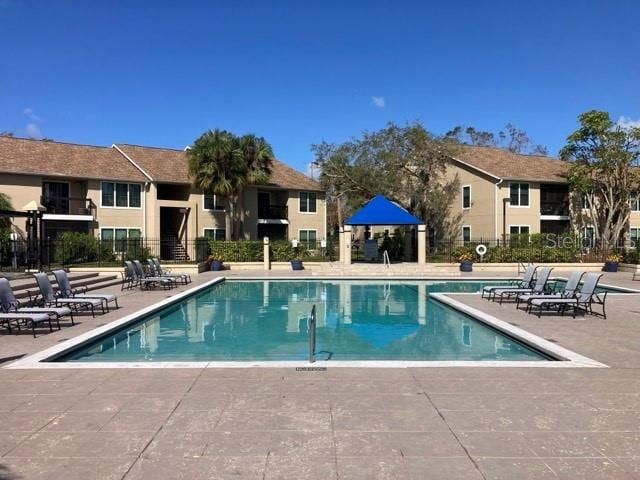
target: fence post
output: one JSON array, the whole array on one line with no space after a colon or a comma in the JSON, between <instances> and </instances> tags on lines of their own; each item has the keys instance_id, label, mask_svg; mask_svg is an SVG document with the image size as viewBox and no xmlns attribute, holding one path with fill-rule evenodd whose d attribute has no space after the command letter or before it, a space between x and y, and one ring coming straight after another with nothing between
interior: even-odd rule
<instances>
[{"instance_id":1,"label":"fence post","mask_svg":"<svg viewBox=\"0 0 640 480\"><path fill-rule=\"evenodd\" d=\"M270 243L269 237L265 236L263 239L263 266L264 270L269 270L271 269L270 262L270 252L269 241Z\"/></svg>"}]
</instances>

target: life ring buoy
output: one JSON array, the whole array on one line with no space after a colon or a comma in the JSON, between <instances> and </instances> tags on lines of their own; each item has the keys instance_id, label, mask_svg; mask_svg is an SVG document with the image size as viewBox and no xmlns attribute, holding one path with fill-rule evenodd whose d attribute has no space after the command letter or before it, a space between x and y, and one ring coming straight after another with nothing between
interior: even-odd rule
<instances>
[{"instance_id":1,"label":"life ring buoy","mask_svg":"<svg viewBox=\"0 0 640 480\"><path fill-rule=\"evenodd\" d=\"M487 251L487 247L483 244L478 244L480 245L477 245L475 250L478 255L482 257L483 256L485 255Z\"/></svg>"}]
</instances>

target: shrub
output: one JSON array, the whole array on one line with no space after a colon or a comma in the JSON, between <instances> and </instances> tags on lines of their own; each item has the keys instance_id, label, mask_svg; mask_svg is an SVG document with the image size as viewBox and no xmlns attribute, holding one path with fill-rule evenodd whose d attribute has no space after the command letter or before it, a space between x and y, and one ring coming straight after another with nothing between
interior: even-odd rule
<instances>
[{"instance_id":1,"label":"shrub","mask_svg":"<svg viewBox=\"0 0 640 480\"><path fill-rule=\"evenodd\" d=\"M105 262L114 261L114 255L111 249L111 244L105 244L89 233L75 232L68 231L63 233L54 241L53 248L54 253L53 258L56 263L67 265L74 263L82 263L102 261Z\"/></svg>"},{"instance_id":2,"label":"shrub","mask_svg":"<svg viewBox=\"0 0 640 480\"><path fill-rule=\"evenodd\" d=\"M210 255L212 255L217 259L227 262L256 262L263 261L263 241L216 241L208 238L209 244Z\"/></svg>"}]
</instances>

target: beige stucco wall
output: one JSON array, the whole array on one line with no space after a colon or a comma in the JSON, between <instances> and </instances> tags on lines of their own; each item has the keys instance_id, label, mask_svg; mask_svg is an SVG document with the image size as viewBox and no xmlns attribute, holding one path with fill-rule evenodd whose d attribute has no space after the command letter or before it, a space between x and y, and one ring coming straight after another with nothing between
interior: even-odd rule
<instances>
[{"instance_id":1,"label":"beige stucco wall","mask_svg":"<svg viewBox=\"0 0 640 480\"><path fill-rule=\"evenodd\" d=\"M141 199L141 208L101 207L101 182L98 180L88 180L87 183L88 188L86 197L90 198L97 207L96 214L96 219L99 228L96 229L96 235L100 235L100 228L139 228L144 236L145 235L144 216L145 201L144 192Z\"/></svg>"},{"instance_id":2,"label":"beige stucco wall","mask_svg":"<svg viewBox=\"0 0 640 480\"><path fill-rule=\"evenodd\" d=\"M316 238L319 240L326 238L326 205L324 193L317 192L316 213L303 213L299 211L299 196L300 190L289 190L287 200L289 223L288 233L289 239L299 239L299 230L316 230Z\"/></svg>"},{"instance_id":3,"label":"beige stucco wall","mask_svg":"<svg viewBox=\"0 0 640 480\"><path fill-rule=\"evenodd\" d=\"M508 235L510 231L510 225L528 225L530 233L540 233L540 185L536 183L524 182L516 182L519 183L529 183L529 206L525 207L511 206L508 202L506 210L506 234ZM502 202L504 198L509 198L510 192L509 181L505 181L499 188L498 199L498 217L500 222L498 225L498 238L503 234L502 217Z\"/></svg>"},{"instance_id":4,"label":"beige stucco wall","mask_svg":"<svg viewBox=\"0 0 640 480\"><path fill-rule=\"evenodd\" d=\"M462 239L462 226L471 226L471 239L490 238L495 237L495 191L495 180L471 170L453 165L448 168L447 175L451 177L457 177L458 187L451 209L452 216L461 215L459 224L458 237ZM471 194L471 207L466 209L462 208L463 186L470 186Z\"/></svg>"}]
</instances>

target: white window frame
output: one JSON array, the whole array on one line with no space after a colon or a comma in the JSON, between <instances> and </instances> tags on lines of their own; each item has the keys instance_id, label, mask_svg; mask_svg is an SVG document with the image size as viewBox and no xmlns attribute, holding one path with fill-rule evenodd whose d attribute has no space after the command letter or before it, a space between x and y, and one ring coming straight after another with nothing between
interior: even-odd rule
<instances>
[{"instance_id":1,"label":"white window frame","mask_svg":"<svg viewBox=\"0 0 640 480\"><path fill-rule=\"evenodd\" d=\"M206 208L206 195L210 195L203 192L202 195L202 211L218 212L222 213L226 211L224 207L223 205L221 209L215 209L217 208L212 209ZM217 205L218 200L218 196L215 194L209 194L214 196L214 205Z\"/></svg>"},{"instance_id":2,"label":"white window frame","mask_svg":"<svg viewBox=\"0 0 640 480\"><path fill-rule=\"evenodd\" d=\"M509 224L509 235L512 235L511 230L512 227L517 227L519 232L515 235L524 235L525 233L521 232L522 227L524 227L528 228L528 230L527 235L531 235L531 226L526 224Z\"/></svg>"},{"instance_id":3,"label":"white window frame","mask_svg":"<svg viewBox=\"0 0 640 480\"><path fill-rule=\"evenodd\" d=\"M513 205L509 200L509 208L531 208L531 184L528 182L509 182L508 189L509 187L509 194L508 198L511 199L511 185L519 185L518 190L518 205ZM528 185L528 205L521 205L521 190L520 185Z\"/></svg>"},{"instance_id":4,"label":"white window frame","mask_svg":"<svg viewBox=\"0 0 640 480\"><path fill-rule=\"evenodd\" d=\"M139 227L110 226L100 227L99 230L100 234L99 239L101 246L104 241L102 235L103 230L113 230L112 249L113 253L124 253L124 251L116 250L116 241L117 241L115 233L116 230L126 230L127 234L127 242L130 238L128 233L132 230L136 230L140 232L140 236L139 239L142 240L142 229Z\"/></svg>"},{"instance_id":5,"label":"white window frame","mask_svg":"<svg viewBox=\"0 0 640 480\"><path fill-rule=\"evenodd\" d=\"M630 195L629 202L630 210L633 212L640 212L640 192L632 192ZM633 205L633 204L635 203L635 209Z\"/></svg>"},{"instance_id":6,"label":"white window frame","mask_svg":"<svg viewBox=\"0 0 640 480\"><path fill-rule=\"evenodd\" d=\"M462 210L468 210L471 208L472 202L472 190L471 185L462 185L461 190L461 202ZM465 208L464 201L464 194L465 188L469 188L469 206Z\"/></svg>"},{"instance_id":7,"label":"white window frame","mask_svg":"<svg viewBox=\"0 0 640 480\"><path fill-rule=\"evenodd\" d=\"M590 225L583 227L581 232L582 234L581 247L584 248L593 248L595 245L595 230L594 226ZM589 245L585 247L584 240L588 238L592 239L591 240ZM588 230L592 231L591 232L591 236L587 235Z\"/></svg>"},{"instance_id":8,"label":"white window frame","mask_svg":"<svg viewBox=\"0 0 640 480\"><path fill-rule=\"evenodd\" d=\"M640 227L635 227L635 226L629 228L629 240L631 248L637 248L638 244L637 240L640 240ZM636 240L635 244L631 245L631 242L634 242L634 237L631 232L634 231L632 230L636 230L636 234L635 238Z\"/></svg>"},{"instance_id":9,"label":"white window frame","mask_svg":"<svg viewBox=\"0 0 640 480\"><path fill-rule=\"evenodd\" d=\"M471 240L472 230L471 225L462 225L461 228L461 240L465 245L468 241L470 244ZM469 241L465 240L464 235L464 230L467 229L469 230Z\"/></svg>"},{"instance_id":10,"label":"white window frame","mask_svg":"<svg viewBox=\"0 0 640 480\"><path fill-rule=\"evenodd\" d=\"M586 194L582 194L581 199L581 210L589 210L588 195Z\"/></svg>"},{"instance_id":11,"label":"white window frame","mask_svg":"<svg viewBox=\"0 0 640 480\"><path fill-rule=\"evenodd\" d=\"M226 240L226 232L226 228L214 227L207 227L202 229L203 234L202 235L207 238L209 239L213 238L214 241L222 241ZM219 230L225 231L225 232L224 238L220 240L216 239L215 236L215 231L221 231ZM214 237L209 237L206 235L206 231L210 231L213 230L214 232Z\"/></svg>"},{"instance_id":12,"label":"white window frame","mask_svg":"<svg viewBox=\"0 0 640 480\"><path fill-rule=\"evenodd\" d=\"M116 181L100 180L100 208L109 209L125 209L142 210L143 206L144 198L144 188L143 184L135 182L120 182ZM127 184L127 207L116 206L116 184ZM103 205L103 197L102 193L103 189L103 184L109 183L114 185L114 206L107 206ZM134 207L129 206L130 204L130 185L138 185L140 188L140 206Z\"/></svg>"},{"instance_id":13,"label":"white window frame","mask_svg":"<svg viewBox=\"0 0 640 480\"><path fill-rule=\"evenodd\" d=\"M318 237L318 233L317 229L303 228L302 229L298 229L298 234L297 241L302 242L300 233L303 231L307 232L311 232L311 231L315 232L315 244L316 242L315 248L317 248L319 240ZM308 244L309 240L307 240ZM307 237L308 239L308 234Z\"/></svg>"},{"instance_id":14,"label":"white window frame","mask_svg":"<svg viewBox=\"0 0 640 480\"><path fill-rule=\"evenodd\" d=\"M318 212L318 196L317 192L313 191L308 191L304 190L306 191L299 191L298 196L298 213L301 214L305 215L307 214L312 215L316 215ZM302 193L305 193L309 195L311 194L315 195L315 200L316 210L313 212L308 212L310 211L305 212L301 211L301 206L302 202L301 197Z\"/></svg>"}]
</instances>

